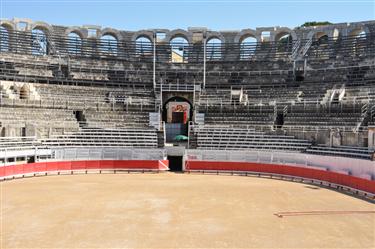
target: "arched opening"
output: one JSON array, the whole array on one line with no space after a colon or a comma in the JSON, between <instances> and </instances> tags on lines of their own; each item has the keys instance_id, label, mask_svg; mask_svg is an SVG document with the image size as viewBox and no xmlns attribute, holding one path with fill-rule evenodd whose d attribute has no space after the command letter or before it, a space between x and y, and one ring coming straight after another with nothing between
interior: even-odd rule
<instances>
[{"instance_id":1,"label":"arched opening","mask_svg":"<svg viewBox=\"0 0 375 249\"><path fill-rule=\"evenodd\" d=\"M153 51L152 42L149 38L142 36L141 36L136 39L136 56L138 57L149 56L153 54Z\"/></svg>"},{"instance_id":2,"label":"arched opening","mask_svg":"<svg viewBox=\"0 0 375 249\"><path fill-rule=\"evenodd\" d=\"M206 56L207 60L220 60L222 56L222 42L220 39L216 38L212 38L207 41L207 43Z\"/></svg>"},{"instance_id":3,"label":"arched opening","mask_svg":"<svg viewBox=\"0 0 375 249\"><path fill-rule=\"evenodd\" d=\"M277 51L280 52L288 52L292 50L293 42L293 40L291 34L286 32L281 32L283 33L279 33L275 38L275 40L277 47Z\"/></svg>"},{"instance_id":4,"label":"arched opening","mask_svg":"<svg viewBox=\"0 0 375 249\"><path fill-rule=\"evenodd\" d=\"M324 32L316 32L313 38L312 47L314 49L309 50L309 54L315 57L322 59L328 59L330 55L330 52L327 48L329 44L329 39L328 35Z\"/></svg>"},{"instance_id":5,"label":"arched opening","mask_svg":"<svg viewBox=\"0 0 375 249\"><path fill-rule=\"evenodd\" d=\"M327 34L323 32L317 32L315 36L315 42L317 46L321 46L324 45L322 46L328 45L328 41L329 39Z\"/></svg>"},{"instance_id":6,"label":"arched opening","mask_svg":"<svg viewBox=\"0 0 375 249\"><path fill-rule=\"evenodd\" d=\"M257 45L257 41L255 37L251 36L249 36L243 38L240 43L240 60L247 60L251 59L254 55L256 50Z\"/></svg>"},{"instance_id":7,"label":"arched opening","mask_svg":"<svg viewBox=\"0 0 375 249\"><path fill-rule=\"evenodd\" d=\"M100 42L100 50L103 54L111 56L116 56L118 52L118 42L116 38L114 36L110 35L105 35L101 37Z\"/></svg>"},{"instance_id":8,"label":"arched opening","mask_svg":"<svg viewBox=\"0 0 375 249\"><path fill-rule=\"evenodd\" d=\"M36 28L32 30L32 54L35 55L47 55L48 53L48 44L47 37L44 31L40 29Z\"/></svg>"},{"instance_id":9,"label":"arched opening","mask_svg":"<svg viewBox=\"0 0 375 249\"><path fill-rule=\"evenodd\" d=\"M6 128L4 127L1 128L0 137L5 137L6 135Z\"/></svg>"},{"instance_id":10,"label":"arched opening","mask_svg":"<svg viewBox=\"0 0 375 249\"><path fill-rule=\"evenodd\" d=\"M181 123L186 124L191 120L192 116L192 105L190 101L183 97L176 96L167 100L163 106L163 120L167 123Z\"/></svg>"},{"instance_id":11,"label":"arched opening","mask_svg":"<svg viewBox=\"0 0 375 249\"><path fill-rule=\"evenodd\" d=\"M359 38L364 38L366 37L366 33L362 28L358 28L353 30L349 33L350 38L351 37L356 38L358 39Z\"/></svg>"},{"instance_id":12,"label":"arched opening","mask_svg":"<svg viewBox=\"0 0 375 249\"><path fill-rule=\"evenodd\" d=\"M179 96L175 96L170 98L164 103L162 116L165 123L166 143L173 143L173 145L182 146L186 146L188 142L188 124L191 119L192 121L193 113L193 107L191 102L187 99ZM184 158L180 155L168 155L169 167L171 171L182 171L183 167L182 163Z\"/></svg>"},{"instance_id":13,"label":"arched opening","mask_svg":"<svg viewBox=\"0 0 375 249\"><path fill-rule=\"evenodd\" d=\"M82 41L81 36L74 32L70 32L68 36L68 45L67 49L69 54L72 55L80 55L82 51Z\"/></svg>"},{"instance_id":14,"label":"arched opening","mask_svg":"<svg viewBox=\"0 0 375 249\"><path fill-rule=\"evenodd\" d=\"M8 52L10 50L9 43L9 30L4 26L0 26L0 52Z\"/></svg>"},{"instance_id":15,"label":"arched opening","mask_svg":"<svg viewBox=\"0 0 375 249\"><path fill-rule=\"evenodd\" d=\"M366 33L363 29L359 34L358 32L357 38L361 38L359 39L363 38L366 38Z\"/></svg>"},{"instance_id":16,"label":"arched opening","mask_svg":"<svg viewBox=\"0 0 375 249\"><path fill-rule=\"evenodd\" d=\"M19 91L19 98L21 99L25 99L23 100L29 99L30 93L29 87L26 84L22 86Z\"/></svg>"},{"instance_id":17,"label":"arched opening","mask_svg":"<svg viewBox=\"0 0 375 249\"><path fill-rule=\"evenodd\" d=\"M193 112L193 107L190 101L182 97L176 96L167 100L163 106L162 118L165 123L166 127L166 138L167 142L178 142L177 136L188 136L188 123L192 120ZM179 139L183 142L184 139Z\"/></svg>"},{"instance_id":18,"label":"arched opening","mask_svg":"<svg viewBox=\"0 0 375 249\"><path fill-rule=\"evenodd\" d=\"M171 51L171 62L174 63L183 63L188 61L188 43L187 39L182 36L176 36L170 41Z\"/></svg>"},{"instance_id":19,"label":"arched opening","mask_svg":"<svg viewBox=\"0 0 375 249\"><path fill-rule=\"evenodd\" d=\"M353 53L354 54L356 55L362 53L360 52L364 52L364 50L366 47L366 33L361 27L350 32L350 37L348 38L352 41Z\"/></svg>"}]
</instances>

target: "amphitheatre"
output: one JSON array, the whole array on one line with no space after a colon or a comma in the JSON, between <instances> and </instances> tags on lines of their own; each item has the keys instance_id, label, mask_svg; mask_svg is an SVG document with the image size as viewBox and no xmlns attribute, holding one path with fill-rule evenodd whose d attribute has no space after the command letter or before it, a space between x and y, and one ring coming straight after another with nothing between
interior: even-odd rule
<instances>
[{"instance_id":1,"label":"amphitheatre","mask_svg":"<svg viewBox=\"0 0 375 249\"><path fill-rule=\"evenodd\" d=\"M232 31L215 31L201 27L174 30L156 29L126 31L92 25L78 26L61 26L24 18L0 19L0 185L1 189L0 248L158 248L162 247L213 248L375 248L375 21L368 21L293 28L283 27L265 27Z\"/></svg>"}]
</instances>

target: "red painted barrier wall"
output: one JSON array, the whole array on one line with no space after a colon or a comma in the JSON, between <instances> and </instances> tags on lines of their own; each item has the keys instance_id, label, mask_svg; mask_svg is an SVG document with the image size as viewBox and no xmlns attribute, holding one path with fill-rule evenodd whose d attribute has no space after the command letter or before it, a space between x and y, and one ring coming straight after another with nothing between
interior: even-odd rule
<instances>
[{"instance_id":1,"label":"red painted barrier wall","mask_svg":"<svg viewBox=\"0 0 375 249\"><path fill-rule=\"evenodd\" d=\"M209 161L186 161L185 166L185 170L203 170L226 171L243 171L254 172L269 173L292 176L314 179L324 181L349 187L375 194L375 181L360 178L349 175L346 175L334 172L309 168L304 167L281 165L244 162L231 162Z\"/></svg>"},{"instance_id":2,"label":"red painted barrier wall","mask_svg":"<svg viewBox=\"0 0 375 249\"><path fill-rule=\"evenodd\" d=\"M5 177L34 173L42 172L63 171L86 170L115 170L126 169L133 170L137 169L154 170L168 170L168 160L90 160L86 161L73 161L51 162L42 162L26 164L4 166L0 168L0 178Z\"/></svg>"}]
</instances>

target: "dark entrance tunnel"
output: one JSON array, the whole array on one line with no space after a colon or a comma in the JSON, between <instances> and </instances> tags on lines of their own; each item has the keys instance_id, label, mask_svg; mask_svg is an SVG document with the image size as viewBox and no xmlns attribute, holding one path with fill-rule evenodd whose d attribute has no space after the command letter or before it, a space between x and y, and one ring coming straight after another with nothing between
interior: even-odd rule
<instances>
[{"instance_id":1,"label":"dark entrance tunnel","mask_svg":"<svg viewBox=\"0 0 375 249\"><path fill-rule=\"evenodd\" d=\"M181 156L168 156L169 164L170 171L175 172L181 172L183 168L182 169L183 161L183 157Z\"/></svg>"}]
</instances>

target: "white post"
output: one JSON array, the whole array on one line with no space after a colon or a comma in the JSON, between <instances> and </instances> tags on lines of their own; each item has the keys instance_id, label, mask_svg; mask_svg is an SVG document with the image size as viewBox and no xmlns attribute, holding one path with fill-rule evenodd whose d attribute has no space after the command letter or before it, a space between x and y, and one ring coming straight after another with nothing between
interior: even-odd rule
<instances>
[{"instance_id":1,"label":"white post","mask_svg":"<svg viewBox=\"0 0 375 249\"><path fill-rule=\"evenodd\" d=\"M203 89L205 89L206 81L206 33L204 33L203 42L204 42L203 49Z\"/></svg>"},{"instance_id":2,"label":"white post","mask_svg":"<svg viewBox=\"0 0 375 249\"><path fill-rule=\"evenodd\" d=\"M189 147L190 139L190 133L191 125L193 124L192 121L189 121L188 124L188 139L187 143L188 141L187 145L187 149L191 148ZM186 153L186 150L185 151Z\"/></svg>"},{"instance_id":3,"label":"white post","mask_svg":"<svg viewBox=\"0 0 375 249\"><path fill-rule=\"evenodd\" d=\"M162 81L160 81L160 108L162 113L163 109L163 99L162 101L163 94L162 96L163 86Z\"/></svg>"},{"instance_id":4,"label":"white post","mask_svg":"<svg viewBox=\"0 0 375 249\"><path fill-rule=\"evenodd\" d=\"M156 38L156 33L154 33L153 36L153 85L155 91L156 89L156 41L157 43Z\"/></svg>"}]
</instances>

